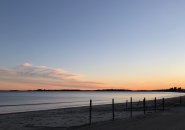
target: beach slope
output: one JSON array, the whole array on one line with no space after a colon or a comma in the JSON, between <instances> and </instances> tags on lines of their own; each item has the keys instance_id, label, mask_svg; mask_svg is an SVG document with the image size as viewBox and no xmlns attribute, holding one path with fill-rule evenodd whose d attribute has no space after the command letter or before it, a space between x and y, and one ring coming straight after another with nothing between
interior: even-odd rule
<instances>
[{"instance_id":1,"label":"beach slope","mask_svg":"<svg viewBox=\"0 0 185 130\"><path fill-rule=\"evenodd\" d=\"M81 130L124 130L122 129L127 130L184 130L185 128L185 107L175 107L175 108L168 110L168 111L150 114L143 116L136 117L132 119L123 120L119 120L103 122L93 124L90 126L85 126L73 128L70 129Z\"/></svg>"}]
</instances>

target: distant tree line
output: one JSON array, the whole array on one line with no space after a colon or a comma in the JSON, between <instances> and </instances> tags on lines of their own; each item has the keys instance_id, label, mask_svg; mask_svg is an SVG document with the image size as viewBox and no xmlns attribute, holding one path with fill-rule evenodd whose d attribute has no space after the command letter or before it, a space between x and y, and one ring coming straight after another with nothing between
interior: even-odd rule
<instances>
[{"instance_id":1,"label":"distant tree line","mask_svg":"<svg viewBox=\"0 0 185 130\"><path fill-rule=\"evenodd\" d=\"M185 90L180 87L173 87L167 90L174 92L178 92L185 91Z\"/></svg>"},{"instance_id":2,"label":"distant tree line","mask_svg":"<svg viewBox=\"0 0 185 130\"><path fill-rule=\"evenodd\" d=\"M152 91L161 91L174 92L185 92L185 89L183 89L180 87L172 87L168 89L154 90Z\"/></svg>"},{"instance_id":3,"label":"distant tree line","mask_svg":"<svg viewBox=\"0 0 185 130\"><path fill-rule=\"evenodd\" d=\"M185 89L183 89L180 87L172 87L168 89L151 90L136 90L122 89L105 89L91 90L87 90L73 89L66 89L52 90L44 89L30 90L0 90L1 91L137 91L142 92L140 91L145 92L155 91L159 92L157 91L164 92L185 92Z\"/></svg>"}]
</instances>

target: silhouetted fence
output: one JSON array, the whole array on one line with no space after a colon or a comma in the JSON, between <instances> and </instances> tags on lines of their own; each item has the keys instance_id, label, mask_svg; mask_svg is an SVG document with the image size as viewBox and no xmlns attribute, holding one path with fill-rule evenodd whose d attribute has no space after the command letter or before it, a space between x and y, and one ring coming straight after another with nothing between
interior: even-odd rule
<instances>
[{"instance_id":1,"label":"silhouetted fence","mask_svg":"<svg viewBox=\"0 0 185 130\"><path fill-rule=\"evenodd\" d=\"M167 110L171 107L177 106L184 105L183 102L183 97L167 98L157 99L156 97L152 100L148 100L148 102L146 98L145 97L141 103L140 99L137 103L136 100L134 103L132 98L131 96L130 101L129 103L127 99L126 102L120 103L115 103L115 99L112 99L112 106L111 104L103 105L96 105L92 106L92 100L90 100L90 104L89 111L90 109L89 116L89 124L93 123L92 122L92 110L96 113L100 112L101 111L105 113L103 114L101 113L100 115L104 116L107 114L112 115L112 120L123 118L120 115L121 112L127 115L131 115L130 116L131 119L134 115L134 111L137 116L140 111L140 115L139 113L140 116L142 111L145 116L145 114L159 111L163 111ZM114 114L117 112L118 112L118 114ZM111 116L109 116L110 118L108 119L111 119ZM97 118L96 115L94 118ZM95 120L97 119L93 119ZM129 113L131 114L128 114Z\"/></svg>"}]
</instances>

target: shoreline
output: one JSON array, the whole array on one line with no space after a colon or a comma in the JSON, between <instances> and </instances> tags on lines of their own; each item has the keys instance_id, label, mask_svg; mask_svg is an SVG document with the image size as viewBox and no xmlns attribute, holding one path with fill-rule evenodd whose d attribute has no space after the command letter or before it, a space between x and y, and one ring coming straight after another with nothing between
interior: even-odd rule
<instances>
[{"instance_id":1,"label":"shoreline","mask_svg":"<svg viewBox=\"0 0 185 130\"><path fill-rule=\"evenodd\" d=\"M0 129L3 130L7 129L12 130L20 129L27 130L36 130L42 128L46 129L55 128L66 129L70 128L74 128L74 126L83 126L88 124L89 122L89 106L82 106L84 107L63 108L59 109L45 110L34 111L24 112L14 113L4 114L0 114ZM111 103L106 105L100 105L92 106L92 124L96 123L97 122L104 122L112 120L112 107ZM118 103L116 104L115 105L115 120L129 120L130 118L130 107L129 109L130 104L128 103L128 107L126 111L126 104L124 103ZM180 105L180 102L179 97L175 97L173 98L169 98L165 100L165 106L166 104L165 110L169 111L168 110L175 107ZM138 103L139 102L134 102L133 105L133 118L134 118L145 115L143 113L143 106L142 102ZM146 101L146 112L152 114L150 113L155 113L153 108L153 100L149 100L151 101ZM161 111L162 111L161 100L162 99L158 99L157 102L158 102L157 113ZM183 96L182 99L182 103L181 105L184 105L185 101L185 96Z\"/></svg>"},{"instance_id":2,"label":"shoreline","mask_svg":"<svg viewBox=\"0 0 185 130\"><path fill-rule=\"evenodd\" d=\"M111 104L112 100L112 97L114 97L115 103L122 103L126 102L126 100L130 101L130 97L132 96L133 102L142 101L145 96L147 100L149 99L153 100L155 97L156 95L157 99L161 99L162 97L169 98L177 97L185 95L185 93L171 93L167 92L167 94L158 92L158 93L137 92L136 93L132 92L131 94L126 92L126 96L121 97L123 96L120 95L123 94L118 92L118 96L115 91L115 93L108 94L109 95L113 95L107 98L107 96L106 98L107 93L102 92L98 93L95 92L95 95L94 93L90 93L90 96L85 93L84 98L79 97L79 94L77 94L76 98L71 99L73 100L64 100L66 101L56 99L52 100L35 101L33 102L28 98L26 97L25 101L23 103L19 98L17 102L12 102L12 100L16 100L17 99L12 99L7 101L3 99L6 99L6 93L3 97L2 95L2 102L0 106L0 114L12 113L25 112L38 111L42 110L46 110L59 109L76 107L89 106L89 100L92 99L93 103L93 105ZM105 94L103 98L100 96L96 98L96 94L101 95L101 93ZM62 98L60 93L57 93L57 95L61 98ZM32 93L28 96L36 95ZM72 96L75 94L71 93L69 94ZM147 95L151 93L151 97ZM16 97L17 94L14 93ZM41 94L43 96L40 92L39 95ZM25 96L25 94L22 95ZM146 93L146 97L145 95Z\"/></svg>"}]
</instances>

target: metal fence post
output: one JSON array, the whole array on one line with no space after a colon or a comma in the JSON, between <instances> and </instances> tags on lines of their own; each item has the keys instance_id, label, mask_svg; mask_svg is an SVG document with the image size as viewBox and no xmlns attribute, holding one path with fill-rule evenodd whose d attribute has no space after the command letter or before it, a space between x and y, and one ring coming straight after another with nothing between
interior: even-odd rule
<instances>
[{"instance_id":1,"label":"metal fence post","mask_svg":"<svg viewBox=\"0 0 185 130\"><path fill-rule=\"evenodd\" d=\"M132 119L132 96L130 99L130 116Z\"/></svg>"},{"instance_id":2,"label":"metal fence post","mask_svg":"<svg viewBox=\"0 0 185 130\"><path fill-rule=\"evenodd\" d=\"M112 99L112 119L114 120L115 113L114 112L114 99Z\"/></svg>"},{"instance_id":3,"label":"metal fence post","mask_svg":"<svg viewBox=\"0 0 185 130\"><path fill-rule=\"evenodd\" d=\"M90 102L89 113L89 125L91 125L92 112L92 100L90 98Z\"/></svg>"},{"instance_id":4,"label":"metal fence post","mask_svg":"<svg viewBox=\"0 0 185 130\"><path fill-rule=\"evenodd\" d=\"M127 112L128 104L128 100L126 100L126 110Z\"/></svg>"},{"instance_id":5,"label":"metal fence post","mask_svg":"<svg viewBox=\"0 0 185 130\"><path fill-rule=\"evenodd\" d=\"M165 108L165 101L163 97L163 104L162 102L163 106L163 112Z\"/></svg>"},{"instance_id":6,"label":"metal fence post","mask_svg":"<svg viewBox=\"0 0 185 130\"><path fill-rule=\"evenodd\" d=\"M146 113L146 106L145 101L146 99L144 97L143 102L143 106L144 116Z\"/></svg>"},{"instance_id":7,"label":"metal fence post","mask_svg":"<svg viewBox=\"0 0 185 130\"><path fill-rule=\"evenodd\" d=\"M154 108L156 113L157 104L156 98L156 96L154 102Z\"/></svg>"}]
</instances>

